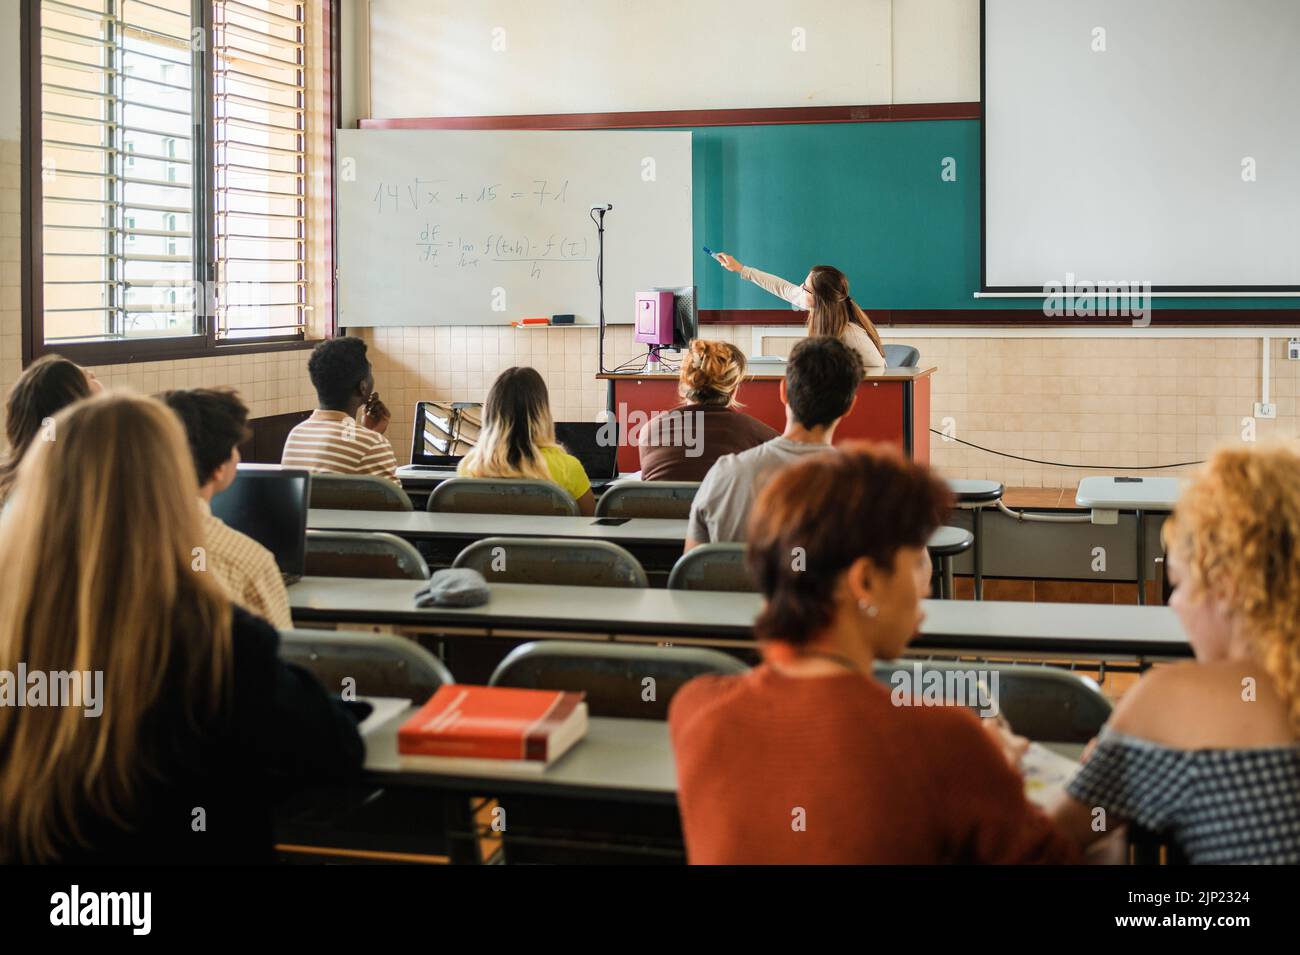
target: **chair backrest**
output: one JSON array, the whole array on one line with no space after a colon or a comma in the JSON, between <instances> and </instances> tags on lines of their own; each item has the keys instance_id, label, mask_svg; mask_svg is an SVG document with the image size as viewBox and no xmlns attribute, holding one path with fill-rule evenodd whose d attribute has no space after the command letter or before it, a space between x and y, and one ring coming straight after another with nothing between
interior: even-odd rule
<instances>
[{"instance_id":1,"label":"chair backrest","mask_svg":"<svg viewBox=\"0 0 1300 955\"><path fill-rule=\"evenodd\" d=\"M685 519L689 517L692 502L701 482L655 481L621 481L609 486L597 500L596 517Z\"/></svg>"},{"instance_id":2,"label":"chair backrest","mask_svg":"<svg viewBox=\"0 0 1300 955\"><path fill-rule=\"evenodd\" d=\"M299 665L313 673L331 694L343 690L345 679L353 680L357 696L382 696L406 698L422 705L441 685L456 682L442 661L410 639L388 634L293 629L280 631L280 655L282 659Z\"/></svg>"},{"instance_id":3,"label":"chair backrest","mask_svg":"<svg viewBox=\"0 0 1300 955\"><path fill-rule=\"evenodd\" d=\"M425 560L413 544L395 535L383 532L355 532L308 530L306 536L306 574L313 576L424 580L431 575Z\"/></svg>"},{"instance_id":4,"label":"chair backrest","mask_svg":"<svg viewBox=\"0 0 1300 955\"><path fill-rule=\"evenodd\" d=\"M1095 737L1111 714L1112 707L1093 680L1078 674L1045 665L997 664L955 661L917 661L904 660L876 662L875 678L892 687L909 687L913 695L920 696L928 684L937 687L941 678L943 700L975 707L981 706L977 685L982 682L1015 732L1034 741L1084 743Z\"/></svg>"},{"instance_id":5,"label":"chair backrest","mask_svg":"<svg viewBox=\"0 0 1300 955\"><path fill-rule=\"evenodd\" d=\"M669 589L747 592L756 592L758 589L745 563L746 544L742 543L720 542L711 542L696 546L677 560L670 573L667 585Z\"/></svg>"},{"instance_id":6,"label":"chair backrest","mask_svg":"<svg viewBox=\"0 0 1300 955\"><path fill-rule=\"evenodd\" d=\"M410 499L400 486L385 478L369 475L312 474L309 495L310 507L322 509L373 510L390 511L413 511Z\"/></svg>"},{"instance_id":7,"label":"chair backrest","mask_svg":"<svg viewBox=\"0 0 1300 955\"><path fill-rule=\"evenodd\" d=\"M528 538L490 537L474 542L461 551L454 560L452 567L466 567L479 571L488 582L595 586L602 587L648 587L645 570L631 553L611 542L560 538Z\"/></svg>"},{"instance_id":8,"label":"chair backrest","mask_svg":"<svg viewBox=\"0 0 1300 955\"><path fill-rule=\"evenodd\" d=\"M887 367L914 367L919 364L920 356L919 350L915 346L896 344L886 344L883 349Z\"/></svg>"},{"instance_id":9,"label":"chair backrest","mask_svg":"<svg viewBox=\"0 0 1300 955\"><path fill-rule=\"evenodd\" d=\"M440 482L429 496L426 507L429 512L578 516L577 505L571 496L557 485L547 481L531 479L498 479L457 477Z\"/></svg>"},{"instance_id":10,"label":"chair backrest","mask_svg":"<svg viewBox=\"0 0 1300 955\"><path fill-rule=\"evenodd\" d=\"M742 674L749 669L743 662L720 651L707 649L628 644L549 640L524 644L511 652L497 667L490 679L489 685L585 692L590 716L666 720L670 700L687 681L704 674Z\"/></svg>"}]
</instances>

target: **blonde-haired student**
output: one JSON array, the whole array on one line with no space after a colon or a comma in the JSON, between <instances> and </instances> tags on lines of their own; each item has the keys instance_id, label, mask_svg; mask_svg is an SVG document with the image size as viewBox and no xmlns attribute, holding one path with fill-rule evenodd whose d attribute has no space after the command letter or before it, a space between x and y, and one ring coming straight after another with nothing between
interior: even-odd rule
<instances>
[{"instance_id":1,"label":"blonde-haired student","mask_svg":"<svg viewBox=\"0 0 1300 955\"><path fill-rule=\"evenodd\" d=\"M595 501L590 482L581 463L558 443L546 385L540 374L532 367L512 367L502 372L491 386L483 408L483 419L477 443L458 465L458 474L468 477L541 479L555 483L573 497L581 514L591 516L595 511Z\"/></svg>"},{"instance_id":2,"label":"blonde-haired student","mask_svg":"<svg viewBox=\"0 0 1300 955\"><path fill-rule=\"evenodd\" d=\"M745 355L734 345L726 342L697 339L692 341L681 361L679 391L684 404L653 416L637 435L642 480L701 481L719 456L742 452L779 436L773 428L738 410L737 391L744 377L746 366Z\"/></svg>"},{"instance_id":3,"label":"blonde-haired student","mask_svg":"<svg viewBox=\"0 0 1300 955\"><path fill-rule=\"evenodd\" d=\"M863 309L851 298L848 277L837 268L827 265L812 266L802 285L796 285L780 277L743 265L727 253L717 253L714 257L726 270L737 273L766 291L789 302L793 308L808 311L808 336L828 336L840 339L858 354L866 370L885 368L884 346L874 325Z\"/></svg>"},{"instance_id":4,"label":"blonde-haired student","mask_svg":"<svg viewBox=\"0 0 1300 955\"><path fill-rule=\"evenodd\" d=\"M61 705L0 706L0 863L192 864L273 862L272 800L297 785L343 779L358 773L364 751L352 716L309 673L279 660L277 630L231 603L217 578L194 565L194 549L203 539L195 493L194 466L177 416L157 400L120 394L80 401L54 417L57 440L35 442L19 469L11 506L0 519L0 557L7 574L0 596L0 671L69 675L46 685L69 690Z\"/></svg>"},{"instance_id":5,"label":"blonde-haired student","mask_svg":"<svg viewBox=\"0 0 1300 955\"><path fill-rule=\"evenodd\" d=\"M1081 846L1092 842L1127 821L1164 836L1190 863L1300 863L1300 600L1300 455L1286 447L1219 450L1195 477L1162 529L1174 591L1169 602L1191 642L1196 660L1154 667L1124 696L1053 813L1057 824Z\"/></svg>"}]
</instances>

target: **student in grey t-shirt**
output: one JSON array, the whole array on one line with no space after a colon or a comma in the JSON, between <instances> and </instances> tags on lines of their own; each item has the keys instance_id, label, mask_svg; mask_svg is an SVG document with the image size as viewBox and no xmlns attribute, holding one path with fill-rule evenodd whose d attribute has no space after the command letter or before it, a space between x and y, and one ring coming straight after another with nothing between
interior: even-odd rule
<instances>
[{"instance_id":1,"label":"student in grey t-shirt","mask_svg":"<svg viewBox=\"0 0 1300 955\"><path fill-rule=\"evenodd\" d=\"M706 542L743 541L750 510L764 484L779 468L810 455L829 451L837 423L852 409L865 370L858 355L837 339L819 336L800 341L791 352L779 395L786 408L786 428L780 436L743 452L721 456L707 474L692 503L685 550Z\"/></svg>"}]
</instances>

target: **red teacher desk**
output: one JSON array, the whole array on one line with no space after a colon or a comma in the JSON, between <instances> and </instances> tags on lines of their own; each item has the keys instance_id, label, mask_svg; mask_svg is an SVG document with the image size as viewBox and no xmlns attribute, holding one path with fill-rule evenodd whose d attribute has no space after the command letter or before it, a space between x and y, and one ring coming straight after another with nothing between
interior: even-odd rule
<instances>
[{"instance_id":1,"label":"red teacher desk","mask_svg":"<svg viewBox=\"0 0 1300 955\"><path fill-rule=\"evenodd\" d=\"M936 368L923 368L889 368L870 371L859 388L857 404L836 430L835 442L854 440L885 441L900 446L910 458L929 463L930 379ZM597 377L608 381L608 406L627 435L621 433L618 454L619 472L636 472L640 467L635 438L640 426L650 416L679 405L677 373L638 374L601 373ZM753 369L739 389L738 398L745 406L742 411L783 432L785 425L785 411L779 396L779 384L785 373L785 364L773 364Z\"/></svg>"}]
</instances>

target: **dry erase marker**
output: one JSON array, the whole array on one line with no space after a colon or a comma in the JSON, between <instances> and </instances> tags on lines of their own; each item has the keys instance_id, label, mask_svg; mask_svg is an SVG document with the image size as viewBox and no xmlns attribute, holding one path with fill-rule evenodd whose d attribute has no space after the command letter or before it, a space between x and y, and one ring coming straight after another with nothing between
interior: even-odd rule
<instances>
[{"instance_id":1,"label":"dry erase marker","mask_svg":"<svg viewBox=\"0 0 1300 955\"><path fill-rule=\"evenodd\" d=\"M702 247L705 254L712 257L716 254L706 246Z\"/></svg>"}]
</instances>

